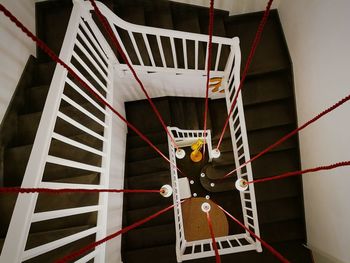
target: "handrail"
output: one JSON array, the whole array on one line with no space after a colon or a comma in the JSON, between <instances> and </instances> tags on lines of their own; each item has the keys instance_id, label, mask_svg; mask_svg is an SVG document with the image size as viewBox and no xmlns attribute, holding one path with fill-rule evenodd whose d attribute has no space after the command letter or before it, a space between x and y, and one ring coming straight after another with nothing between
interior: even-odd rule
<instances>
[{"instance_id":1,"label":"handrail","mask_svg":"<svg viewBox=\"0 0 350 263\"><path fill-rule=\"evenodd\" d=\"M203 45L208 45L208 39L207 35L152 27L132 24L122 19L116 15L101 2L96 3L101 12L107 19L127 59L132 63L135 70L139 71L154 72L168 72L178 74L190 74L207 75L206 71L207 63L199 65L199 60L206 60L208 56L207 54L208 50ZM215 62L210 69L212 73L220 77L224 72L224 70L218 66L226 63L227 56L226 51L232 53L239 47L239 39L236 37L232 38L228 38L213 36L212 41L213 45L217 45L217 51L213 60ZM128 67L120 57L118 67L122 71L127 71ZM140 47L136 42L136 37L138 37L139 44L145 46L141 56ZM92 10L93 8L89 2L85 2L87 10ZM155 55L160 55L160 61L155 62ZM173 63L169 65L165 58L171 59ZM194 65L190 66L190 62L194 60ZM150 43L152 35L152 46ZM152 50L152 47L158 50Z\"/></svg>"},{"instance_id":2,"label":"handrail","mask_svg":"<svg viewBox=\"0 0 350 263\"><path fill-rule=\"evenodd\" d=\"M44 172L47 168L47 164L53 163L58 167L68 166L77 169L85 169L100 173L100 181L98 185L89 185L83 184L84 188L108 188L109 182L110 151L111 145L111 113L109 109L103 108L78 85L72 81L63 67L57 65L56 67L33 146L23 179L21 188L38 188L47 186L63 188L81 188L82 184L59 182L52 181L49 177L43 180ZM17 199L10 224L0 257L0 262L17 263L33 258L52 250L93 234L99 239L106 236L108 193L100 193L98 205L57 210L52 209L41 213L34 213L39 193L25 195L20 193ZM90 63L97 65L96 60L104 60L107 67L105 84L97 80L97 76L91 71L84 73L78 72L82 78L89 79L99 84L99 89L96 84L95 89L105 95L106 100L112 103L113 95L113 81L114 67L117 61L115 56L111 49L87 11L86 6L81 0L75 0L60 54L61 60L70 65L80 65L86 69L86 65L74 50L79 48L83 53L90 52L88 59L94 59ZM97 226L57 240L26 250L26 245L32 223L97 211ZM63 147L74 147L83 153L95 154L102 162L93 164L83 163L49 153L53 140L61 141ZM61 121L66 121L66 125L72 125L80 129L81 134L90 136L102 141L102 150L98 150L83 142L78 142L66 136L62 131L56 130L55 125ZM103 132L103 136L82 124L84 118L91 120L97 124ZM76 101L78 96L73 96L71 91L66 94L66 90L75 90L89 106L89 111ZM102 244L95 256L100 262L104 262L105 250ZM80 121L69 116L72 108L84 116ZM84 32L91 42L88 46L84 40L78 41L78 32ZM100 120L91 112L90 107L95 109L104 116ZM64 114L62 110L68 103L70 110ZM94 47L103 50L97 57ZM83 50L79 47L81 43L85 43L87 47Z\"/></svg>"},{"instance_id":3,"label":"handrail","mask_svg":"<svg viewBox=\"0 0 350 263\"><path fill-rule=\"evenodd\" d=\"M185 38L194 40L194 39L198 40L202 42L208 42L208 37L207 35L189 32L159 28L149 27L149 26L133 24L124 20L119 17L101 2L96 2L100 10L108 20L124 30L132 31L138 33L143 33L150 34L155 32L159 35L170 37L183 39ZM217 36L213 36L213 42L219 42L226 45L231 45L233 41L229 38L221 37ZM90 6L90 10L93 10L92 6ZM237 41L239 39L236 36Z\"/></svg>"},{"instance_id":4,"label":"handrail","mask_svg":"<svg viewBox=\"0 0 350 263\"><path fill-rule=\"evenodd\" d=\"M243 106L242 95L239 94L236 105L229 120L230 133L232 142L235 162L236 167L239 167L245 160L249 160L250 156L246 125ZM254 186L250 185L248 189L244 192L240 192L240 196L244 221L244 225L252 231L258 236L260 235L259 227L255 194ZM226 104L229 113L233 99L233 95L240 84L240 72L241 56L240 49L237 50L235 60L232 56L229 61L232 65L233 70L225 69L224 84ZM244 170L237 170L237 179L242 178L248 181L252 180L253 176L251 164L248 164ZM255 249L259 252L263 251L259 240L253 240L247 230L246 234L250 241L255 243ZM254 223L248 223L252 221ZM249 205L250 211L248 208Z\"/></svg>"}]
</instances>

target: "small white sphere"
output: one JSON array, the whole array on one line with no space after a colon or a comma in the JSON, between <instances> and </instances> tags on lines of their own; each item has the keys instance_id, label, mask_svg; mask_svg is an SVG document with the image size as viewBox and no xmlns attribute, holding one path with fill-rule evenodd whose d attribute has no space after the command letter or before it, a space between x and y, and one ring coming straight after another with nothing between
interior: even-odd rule
<instances>
[{"instance_id":1,"label":"small white sphere","mask_svg":"<svg viewBox=\"0 0 350 263\"><path fill-rule=\"evenodd\" d=\"M194 180L190 180L190 184L194 184Z\"/></svg>"},{"instance_id":2,"label":"small white sphere","mask_svg":"<svg viewBox=\"0 0 350 263\"><path fill-rule=\"evenodd\" d=\"M197 197L197 193L193 193L193 197Z\"/></svg>"},{"instance_id":3,"label":"small white sphere","mask_svg":"<svg viewBox=\"0 0 350 263\"><path fill-rule=\"evenodd\" d=\"M205 202L201 205L201 207L202 211L206 213L210 211L211 209L211 207L209 203Z\"/></svg>"},{"instance_id":4,"label":"small white sphere","mask_svg":"<svg viewBox=\"0 0 350 263\"><path fill-rule=\"evenodd\" d=\"M221 154L219 149L215 149L213 150L212 151L212 157L215 158L219 158Z\"/></svg>"},{"instance_id":5,"label":"small white sphere","mask_svg":"<svg viewBox=\"0 0 350 263\"><path fill-rule=\"evenodd\" d=\"M201 173L200 175L203 179L205 177L205 173Z\"/></svg>"},{"instance_id":6,"label":"small white sphere","mask_svg":"<svg viewBox=\"0 0 350 263\"><path fill-rule=\"evenodd\" d=\"M161 190L160 194L164 197L170 197L172 195L173 191L172 187L169 185L163 185L160 190Z\"/></svg>"},{"instance_id":7,"label":"small white sphere","mask_svg":"<svg viewBox=\"0 0 350 263\"><path fill-rule=\"evenodd\" d=\"M248 184L246 180L241 178L237 180L236 179L235 185L236 189L242 192L248 189Z\"/></svg>"},{"instance_id":8,"label":"small white sphere","mask_svg":"<svg viewBox=\"0 0 350 263\"><path fill-rule=\"evenodd\" d=\"M184 150L179 148L180 149L177 149L175 154L178 159L183 159L184 158L186 154Z\"/></svg>"},{"instance_id":9,"label":"small white sphere","mask_svg":"<svg viewBox=\"0 0 350 263\"><path fill-rule=\"evenodd\" d=\"M215 183L210 183L210 186L213 187L215 186Z\"/></svg>"},{"instance_id":10,"label":"small white sphere","mask_svg":"<svg viewBox=\"0 0 350 263\"><path fill-rule=\"evenodd\" d=\"M208 195L205 196L206 199L210 199L210 196Z\"/></svg>"}]
</instances>

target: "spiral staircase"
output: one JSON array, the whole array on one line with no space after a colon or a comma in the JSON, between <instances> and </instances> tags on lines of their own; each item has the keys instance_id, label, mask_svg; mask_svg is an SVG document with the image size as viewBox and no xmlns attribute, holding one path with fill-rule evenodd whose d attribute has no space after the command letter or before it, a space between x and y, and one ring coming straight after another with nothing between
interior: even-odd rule
<instances>
[{"instance_id":1,"label":"spiral staircase","mask_svg":"<svg viewBox=\"0 0 350 263\"><path fill-rule=\"evenodd\" d=\"M296 116L292 66L277 11L273 10L266 26L262 39L252 63L243 91L243 100L250 152L253 156L276 140L296 127ZM39 49L38 58L31 57L23 73L14 97L1 126L2 169L3 187L20 186L44 105L55 66ZM258 184L255 188L261 237L275 247L292 262L312 262L311 252L305 247L306 236L301 179L293 177L288 179ZM114 0L107 3L120 18L135 24L198 33L207 34L208 8L167 1L135 0ZM123 262L176 262L174 216L172 211L122 236L122 252ZM168 163L161 158L132 131L128 131L125 166L125 188L136 189L154 189L170 182ZM70 1L47 1L36 4L37 33L55 52L59 52L66 30L72 5ZM204 98L162 97L153 100L167 125L187 129L203 129ZM244 65L262 13L229 16L227 11L215 10L214 35L231 38L238 35L242 54L242 65ZM96 211L81 215L52 220L47 224L37 224L31 228L27 248L34 247L81 231L97 224ZM300 162L298 140L295 136L252 164L254 179L300 169ZM126 118L139 129L164 153L168 152L166 134L158 122L146 100L125 102ZM171 199L162 199L154 195L124 195L123 225L127 226L170 204ZM201 169L213 183L235 167L230 134L225 132L221 157ZM36 211L44 211L49 207L59 209L83 205L92 206L98 203L98 195L69 194L60 197L40 198ZM208 128L212 131L213 144L216 145L227 114L225 99L214 99L209 102ZM240 215L239 199L232 195L232 186L228 183L218 190L207 188L208 182L201 182L200 190L202 195L209 194L212 199L237 207L236 215ZM278 262L267 250L260 253L253 251L222 256L222 262ZM0 195L1 227L0 231L1 245L5 237L16 198L16 194ZM94 235L28 261L33 262L50 262L93 241ZM99 180L96 174L77 174L70 176L72 182L94 184ZM62 125L59 129L64 130L69 137L87 141L83 135ZM51 150L63 155L77 156L78 152L62 152L58 141ZM60 175L62 171L53 168L48 176L53 176L57 183L65 179ZM101 162L89 156L81 156L82 160L96 163ZM189 261L192 262L214 262L214 257ZM94 147L101 148L96 141L89 141ZM230 222L230 232L238 227ZM155 57L156 63L160 63L161 57ZM72 109L67 106L64 110L69 113ZM131 55L132 61L137 59Z\"/></svg>"}]
</instances>

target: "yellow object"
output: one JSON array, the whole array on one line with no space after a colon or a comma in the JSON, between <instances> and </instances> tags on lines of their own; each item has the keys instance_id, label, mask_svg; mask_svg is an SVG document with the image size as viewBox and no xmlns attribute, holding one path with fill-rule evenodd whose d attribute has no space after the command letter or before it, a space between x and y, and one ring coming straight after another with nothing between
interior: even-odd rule
<instances>
[{"instance_id":1,"label":"yellow object","mask_svg":"<svg viewBox=\"0 0 350 263\"><path fill-rule=\"evenodd\" d=\"M191 154L190 155L191 160L194 162L198 162L202 160L203 156L201 152L200 151L204 143L202 139L198 139L195 143L191 145L191 149L193 150Z\"/></svg>"},{"instance_id":2,"label":"yellow object","mask_svg":"<svg viewBox=\"0 0 350 263\"><path fill-rule=\"evenodd\" d=\"M196 142L191 145L191 149L194 151L197 150L199 151L202 147L203 143L204 143L202 139L198 139Z\"/></svg>"}]
</instances>

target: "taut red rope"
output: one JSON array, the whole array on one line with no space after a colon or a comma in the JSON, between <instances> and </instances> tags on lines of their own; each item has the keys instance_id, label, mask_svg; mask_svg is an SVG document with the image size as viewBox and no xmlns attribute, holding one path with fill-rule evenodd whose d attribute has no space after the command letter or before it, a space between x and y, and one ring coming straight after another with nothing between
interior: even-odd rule
<instances>
[{"instance_id":1,"label":"taut red rope","mask_svg":"<svg viewBox=\"0 0 350 263\"><path fill-rule=\"evenodd\" d=\"M117 39L110 25L105 17L101 12L96 4L94 0L90 0L91 3L94 9L97 16L107 32L111 40L127 65L132 73L135 79L138 83L141 89L145 95L151 106L153 110L160 122L162 126L166 132L169 136L174 146L178 149L178 146L174 139L172 134L169 131L160 114L149 95L143 84L131 64L128 60Z\"/></svg>"},{"instance_id":2,"label":"taut red rope","mask_svg":"<svg viewBox=\"0 0 350 263\"><path fill-rule=\"evenodd\" d=\"M246 78L248 71L249 68L257 47L260 41L262 33L268 18L273 0L269 0L268 4L267 5L263 16L261 21L259 25L253 42L251 48L244 70L242 74L241 80L238 88L236 91L229 113L222 130L218 144L216 148L219 149L221 145L225 131L229 122L229 120L233 112L233 110L237 102L238 97L243 86L243 84Z\"/></svg>"},{"instance_id":3,"label":"taut red rope","mask_svg":"<svg viewBox=\"0 0 350 263\"><path fill-rule=\"evenodd\" d=\"M215 253L216 261L216 263L221 263L221 259L219 254L216 242L214 233L212 223L209 212L206 212L206 214L208 225L209 228L212 241L212 245L214 249Z\"/></svg>"},{"instance_id":4,"label":"taut red rope","mask_svg":"<svg viewBox=\"0 0 350 263\"><path fill-rule=\"evenodd\" d=\"M207 53L208 51L207 71L206 88L205 108L204 113L204 128L203 128L206 135L207 126L207 122L208 102L209 90L210 74L212 55L212 37L213 33L214 15L214 0L210 0L209 19L208 31L209 37L208 48ZM204 160L205 150L206 136L204 136L203 161ZM216 55L219 56L219 54Z\"/></svg>"},{"instance_id":5,"label":"taut red rope","mask_svg":"<svg viewBox=\"0 0 350 263\"><path fill-rule=\"evenodd\" d=\"M350 165L350 161L343 161L345 162L341 162L325 166L321 166L298 171L289 172L281 174L276 176L268 177L260 179L252 180L254 181L249 181L247 182L248 184L257 183L269 181L286 178L289 177L307 173L311 173L324 170L329 170L337 168L337 167L348 166Z\"/></svg>"},{"instance_id":6,"label":"taut red rope","mask_svg":"<svg viewBox=\"0 0 350 263\"><path fill-rule=\"evenodd\" d=\"M81 85L88 91L99 101L111 110L115 114L131 129L139 136L149 145L163 158L168 162L176 167L176 164L172 163L154 144L133 125L126 120L116 109L103 98L98 95L94 90L73 71L71 67L70 67L57 56L44 42L37 37L28 29L8 10L0 3L0 9L4 14L8 18L29 37L46 53L48 54L50 58L65 68L74 78L78 80ZM182 172L178 167L177 169L182 173Z\"/></svg>"},{"instance_id":7,"label":"taut red rope","mask_svg":"<svg viewBox=\"0 0 350 263\"><path fill-rule=\"evenodd\" d=\"M55 262L58 263L63 263L71 261L84 254L88 252L98 246L114 238L131 230L155 218L173 208L176 205L172 204L174 205L169 206L154 214L137 222L118 231L98 241L92 243L86 246L81 249L70 254Z\"/></svg>"},{"instance_id":8,"label":"taut red rope","mask_svg":"<svg viewBox=\"0 0 350 263\"><path fill-rule=\"evenodd\" d=\"M237 219L220 206L218 205L219 208L229 217L233 220L239 225L247 231L256 239L261 242L262 245L266 248L283 263L288 263L291 262L284 257L276 250L274 248L259 237L256 234L243 224Z\"/></svg>"},{"instance_id":9,"label":"taut red rope","mask_svg":"<svg viewBox=\"0 0 350 263\"><path fill-rule=\"evenodd\" d=\"M229 176L238 170L242 169L244 167L248 164L252 162L268 152L282 143L297 133L318 120L322 117L334 110L342 105L346 102L350 100L350 93L349 95L339 101L330 107L320 113L310 120L305 123L301 126L297 128L274 143L249 160L244 163L224 176L224 178Z\"/></svg>"},{"instance_id":10,"label":"taut red rope","mask_svg":"<svg viewBox=\"0 0 350 263\"><path fill-rule=\"evenodd\" d=\"M76 188L78 189L68 188L53 189L51 188L31 188L9 187L2 187L4 188L0 188L0 193L49 193L53 194L66 193L73 193L71 192L78 193L98 193L102 192L115 193L159 193L163 191L161 190L155 190L133 189L84 189Z\"/></svg>"}]
</instances>

